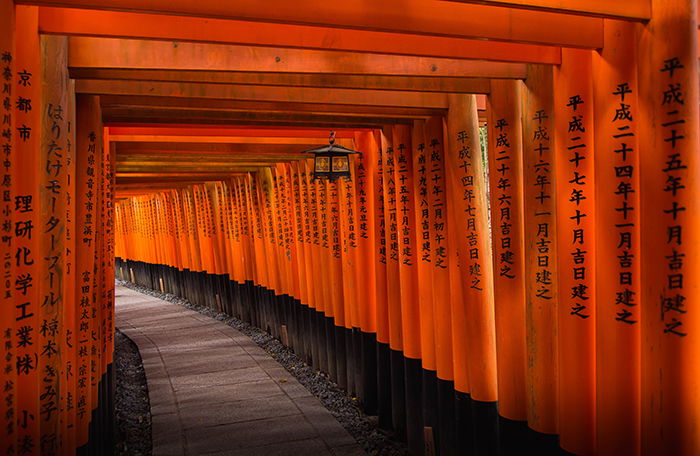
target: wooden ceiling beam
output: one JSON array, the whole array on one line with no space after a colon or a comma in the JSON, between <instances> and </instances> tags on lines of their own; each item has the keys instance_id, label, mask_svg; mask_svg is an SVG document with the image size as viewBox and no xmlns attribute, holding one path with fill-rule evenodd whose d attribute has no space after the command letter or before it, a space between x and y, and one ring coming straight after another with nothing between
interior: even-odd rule
<instances>
[{"instance_id":1,"label":"wooden ceiling beam","mask_svg":"<svg viewBox=\"0 0 700 456\"><path fill-rule=\"evenodd\" d=\"M46 34L116 38L125 38L243 45L388 54L463 59L472 59L529 63L559 64L562 60L560 47L450 37L324 27L317 27L294 24L276 24L260 22L127 12L43 7L39 12L39 32Z\"/></svg>"},{"instance_id":2,"label":"wooden ceiling beam","mask_svg":"<svg viewBox=\"0 0 700 456\"><path fill-rule=\"evenodd\" d=\"M142 154L161 155L165 154L180 155L195 154L209 156L221 156L234 155L238 156L255 155L285 156L291 154L297 153L305 149L300 149L299 145L254 145L232 144L192 143L127 143L124 142L115 144L117 154L124 154L135 155Z\"/></svg>"},{"instance_id":3,"label":"wooden ceiling beam","mask_svg":"<svg viewBox=\"0 0 700 456\"><path fill-rule=\"evenodd\" d=\"M579 14L589 16L636 21L648 21L651 17L651 0L579 0L573 1L551 0L445 0L454 2L511 8L571 14Z\"/></svg>"},{"instance_id":4,"label":"wooden ceiling beam","mask_svg":"<svg viewBox=\"0 0 700 456\"><path fill-rule=\"evenodd\" d=\"M231 173L212 171L214 172L199 172L195 173L177 172L141 172L115 173L117 184L130 182L133 183L154 179L161 182L175 180L175 181L184 179L192 181L207 180L220 180L230 178L232 174L236 174L248 172L256 172L269 166L257 166L255 167L242 167Z\"/></svg>"},{"instance_id":5,"label":"wooden ceiling beam","mask_svg":"<svg viewBox=\"0 0 700 456\"><path fill-rule=\"evenodd\" d=\"M252 144L297 145L321 144L329 142L327 137L309 138L260 137L242 136L209 136L197 135L193 136L175 135L147 135L111 134L109 138L111 142L131 142L180 143L212 143L235 144ZM352 139L348 138L338 138L337 143L344 145L348 143L352 143Z\"/></svg>"},{"instance_id":6,"label":"wooden ceiling beam","mask_svg":"<svg viewBox=\"0 0 700 456\"><path fill-rule=\"evenodd\" d=\"M603 35L603 19L550 12L505 8L486 5L462 4L433 0L384 0L380 3L369 3L365 0L345 0L341 2L320 2L316 0L298 0L291 2L287 0L240 0L232 1L210 0L150 0L146 2L138 0L16 0L17 3L56 7L63 7L104 10L162 13L187 16L242 20L255 22L289 24L415 34L484 39L502 41L536 43L549 45L597 48L602 47Z\"/></svg>"},{"instance_id":7,"label":"wooden ceiling beam","mask_svg":"<svg viewBox=\"0 0 700 456\"><path fill-rule=\"evenodd\" d=\"M174 110L236 112L265 112L336 115L341 116L373 116L402 117L431 116L440 115L446 111L438 109L413 107L409 108L363 105L332 104L304 103L292 103L280 101L260 101L234 100L156 96L101 95L100 99L103 109L139 109L146 110L153 109ZM477 101L486 99L478 97Z\"/></svg>"},{"instance_id":8,"label":"wooden ceiling beam","mask_svg":"<svg viewBox=\"0 0 700 456\"><path fill-rule=\"evenodd\" d=\"M277 137L310 138L319 138L329 134L328 129L282 129L260 128L222 127L215 128L208 126L199 126L195 127L187 126L154 125L149 127L141 126L113 126L109 128L110 135L165 135L188 136L219 136L224 135L228 136ZM353 138L355 133L353 130L338 130L334 132L337 138Z\"/></svg>"},{"instance_id":9,"label":"wooden ceiling beam","mask_svg":"<svg viewBox=\"0 0 700 456\"><path fill-rule=\"evenodd\" d=\"M214 164L210 166L198 164L194 165L186 163L146 163L135 165L117 164L116 169L117 176L126 173L146 173L151 172L155 173L159 172L166 173L190 173L194 174L209 173L219 173L217 174L237 172L248 169L269 166L275 166L275 163L247 162L248 163L232 164L225 166L218 164Z\"/></svg>"},{"instance_id":10,"label":"wooden ceiling beam","mask_svg":"<svg viewBox=\"0 0 700 456\"><path fill-rule=\"evenodd\" d=\"M221 99L251 101L261 101L285 103L304 103L312 105L374 106L396 108L413 108L448 109L447 94L428 92L369 90L351 89L333 89L317 90L309 88L291 87L271 87L251 85L232 85L137 81L89 80L77 80L76 85L76 93L83 94L108 95L157 96L159 97ZM485 96L478 96L480 105L485 105Z\"/></svg>"},{"instance_id":11,"label":"wooden ceiling beam","mask_svg":"<svg viewBox=\"0 0 700 456\"><path fill-rule=\"evenodd\" d=\"M327 88L413 91L486 94L490 92L490 79L483 78L412 76L374 76L370 78L363 75L353 75L298 73L231 72L219 71L146 70L130 69L74 68L69 71L72 79L115 80L135 80L161 82L181 82L249 85Z\"/></svg>"},{"instance_id":12,"label":"wooden ceiling beam","mask_svg":"<svg viewBox=\"0 0 700 456\"><path fill-rule=\"evenodd\" d=\"M238 165L249 162L266 163L284 162L303 159L309 157L302 155L276 155L266 156L261 154L248 156L230 155L214 155L216 156L207 155L199 157L193 157L192 155L174 154L148 155L143 154L135 155L126 155L122 154L117 156L115 161L118 165L122 164L126 165L130 164L151 163L183 163L198 164L202 163L207 164L223 164L234 163Z\"/></svg>"},{"instance_id":13,"label":"wooden ceiling beam","mask_svg":"<svg viewBox=\"0 0 700 456\"><path fill-rule=\"evenodd\" d=\"M238 71L249 72L337 74L491 78L517 78L522 79L526 77L526 63L496 62L481 60L468 60L330 51L212 44L168 42L161 41L80 37L70 37L69 42L69 68L74 69L88 68L184 70L195 71Z\"/></svg>"},{"instance_id":14,"label":"wooden ceiling beam","mask_svg":"<svg viewBox=\"0 0 700 456\"><path fill-rule=\"evenodd\" d=\"M394 116L350 115L277 112L213 112L209 111L183 110L174 111L165 109L160 110L155 108L147 110L124 108L106 108L102 110L104 123L108 126L112 124L140 124L159 123L227 125L244 126L244 125L257 126L264 125L278 127L317 127L337 129L342 128L350 128L365 129L376 128L388 124L412 124L412 118L421 118L421 116L406 117Z\"/></svg>"}]
</instances>

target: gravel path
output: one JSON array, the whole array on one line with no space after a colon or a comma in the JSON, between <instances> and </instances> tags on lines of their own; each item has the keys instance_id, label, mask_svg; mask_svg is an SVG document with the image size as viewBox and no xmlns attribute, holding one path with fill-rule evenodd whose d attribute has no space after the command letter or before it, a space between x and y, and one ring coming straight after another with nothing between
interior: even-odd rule
<instances>
[{"instance_id":1,"label":"gravel path","mask_svg":"<svg viewBox=\"0 0 700 456\"><path fill-rule=\"evenodd\" d=\"M130 282L124 282L117 280L119 284L140 292L183 306L220 321L244 333L274 358L314 395L320 399L322 403L336 418L345 429L350 433L370 456L408 456L406 445L395 439L392 433L379 429L376 424L376 418L364 414L354 398L347 396L346 392L328 378L326 374L315 369L304 362L290 349L266 332L237 319L202 306L196 305L179 297L138 286ZM150 454L150 413L149 416L149 453L129 453L132 454Z\"/></svg>"},{"instance_id":2,"label":"gravel path","mask_svg":"<svg viewBox=\"0 0 700 456\"><path fill-rule=\"evenodd\" d=\"M151 456L152 452L151 431L151 420L150 405L145 375L140 354L136 345L125 335L117 330L115 336L115 346L114 367L116 371L115 404L116 425L117 429L114 455L121 456Z\"/></svg>"}]
</instances>

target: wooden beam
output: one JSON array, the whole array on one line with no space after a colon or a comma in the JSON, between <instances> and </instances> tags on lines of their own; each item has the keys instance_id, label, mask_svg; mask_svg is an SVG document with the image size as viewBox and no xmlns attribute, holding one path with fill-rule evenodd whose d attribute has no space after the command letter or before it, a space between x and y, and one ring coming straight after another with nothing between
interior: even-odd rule
<instances>
[{"instance_id":1,"label":"wooden beam","mask_svg":"<svg viewBox=\"0 0 700 456\"><path fill-rule=\"evenodd\" d=\"M110 135L164 135L187 136L205 136L224 135L228 136L279 137L308 138L322 138L330 132L326 129L288 129L254 128L221 127L215 128L208 126L183 126L161 125L153 125L151 126L113 126L109 128ZM336 138L345 138L350 139L354 138L355 130L338 130L334 132Z\"/></svg>"},{"instance_id":2,"label":"wooden beam","mask_svg":"<svg viewBox=\"0 0 700 456\"><path fill-rule=\"evenodd\" d=\"M272 23L305 25L468 38L480 38L492 40L592 48L602 47L603 24L602 19L519 9L509 9L483 5L457 4L449 2L418 0L383 0L381 4L369 3L365 0L345 0L341 2L320 2L316 0L269 0L262 2L258 0L223 1L219 0L151 0L146 2L138 0L20 0L16 2L43 6L66 7L105 10L152 12L187 16L221 18Z\"/></svg>"},{"instance_id":3,"label":"wooden beam","mask_svg":"<svg viewBox=\"0 0 700 456\"><path fill-rule=\"evenodd\" d=\"M133 155L117 155L116 164L140 164L144 163L148 164L155 163L181 163L198 164L202 163L209 164L223 164L234 163L238 165L249 162L268 163L285 162L295 160L300 160L309 157L302 154L274 155L267 156L262 154L244 156L240 155L206 155L198 156L178 154L167 154L147 155L143 154Z\"/></svg>"},{"instance_id":4,"label":"wooden beam","mask_svg":"<svg viewBox=\"0 0 700 456\"><path fill-rule=\"evenodd\" d=\"M651 17L651 0L578 0L574 1L552 0L446 0L453 2L526 9L537 11L543 11L572 14L577 14L598 17L639 21L648 21Z\"/></svg>"},{"instance_id":5,"label":"wooden beam","mask_svg":"<svg viewBox=\"0 0 700 456\"><path fill-rule=\"evenodd\" d=\"M194 43L178 43L158 41L73 37L69 39L69 68L107 68L140 69L230 71L260 72L383 75L495 78L524 78L526 74L526 65L521 63L495 62L479 60L468 60L344 52Z\"/></svg>"},{"instance_id":6,"label":"wooden beam","mask_svg":"<svg viewBox=\"0 0 700 456\"><path fill-rule=\"evenodd\" d=\"M163 123L193 124L228 125L241 126L245 125L258 126L263 125L279 127L298 127L351 128L375 128L379 125L398 123L412 123L412 118L395 116L349 115L282 112L231 112L186 110L174 111L166 109L152 109L148 110L124 108L104 108L103 113L103 120L106 125L115 124L134 124ZM422 116L413 116L418 118Z\"/></svg>"},{"instance_id":7,"label":"wooden beam","mask_svg":"<svg viewBox=\"0 0 700 456\"><path fill-rule=\"evenodd\" d=\"M194 154L208 156L221 156L236 155L240 156L249 155L263 155L278 156L294 154L306 149L301 148L297 145L255 145L233 144L187 143L140 143L115 143L117 156L124 154L133 155L156 155L160 154L177 155L190 155Z\"/></svg>"},{"instance_id":8,"label":"wooden beam","mask_svg":"<svg viewBox=\"0 0 700 456\"><path fill-rule=\"evenodd\" d=\"M238 172L242 170L267 166L275 166L275 163L256 162L232 163L227 166L217 163L209 165L202 164L176 163L166 162L161 163L120 164L116 166L117 175L122 175L125 173L188 173L198 174L205 173L215 173L219 174L226 173Z\"/></svg>"},{"instance_id":9,"label":"wooden beam","mask_svg":"<svg viewBox=\"0 0 700 456\"><path fill-rule=\"evenodd\" d=\"M324 104L320 105L316 103L294 103L279 101L265 101L233 100L206 98L193 98L157 96L102 95L100 99L103 109L112 108L125 108L147 110L155 108L175 110L235 112L265 112L322 114L344 116L365 116L369 115L395 117L408 116L406 117L442 115L444 109L419 108L415 107L409 108L363 105Z\"/></svg>"},{"instance_id":10,"label":"wooden beam","mask_svg":"<svg viewBox=\"0 0 700 456\"><path fill-rule=\"evenodd\" d=\"M411 76L374 76L370 78L363 75L351 75L300 73L227 72L223 71L142 70L132 69L74 68L69 72L72 79L117 80L134 80L164 82L179 82L279 86L381 90L406 90L415 91L487 94L490 90L490 80L486 78Z\"/></svg>"},{"instance_id":11,"label":"wooden beam","mask_svg":"<svg viewBox=\"0 0 700 456\"><path fill-rule=\"evenodd\" d=\"M76 94L156 96L171 97L202 98L301 103L308 103L320 105L338 104L351 105L443 109L447 109L447 94L440 93L342 89L333 89L317 90L309 88L290 87L236 86L209 84L133 81L79 80L76 83Z\"/></svg>"},{"instance_id":12,"label":"wooden beam","mask_svg":"<svg viewBox=\"0 0 700 456\"><path fill-rule=\"evenodd\" d=\"M143 172L121 173L115 173L118 184L120 182L154 179L158 181L179 180L185 179L192 180L199 180L203 179L214 180L222 180L230 177L232 173L220 172L199 172L195 173L171 172ZM236 173L249 172L255 172L268 166L257 166L253 167L241 168L235 171Z\"/></svg>"},{"instance_id":13,"label":"wooden beam","mask_svg":"<svg viewBox=\"0 0 700 456\"><path fill-rule=\"evenodd\" d=\"M172 143L176 142L187 143L213 143L236 144L266 144L289 145L303 145L324 143L328 141L328 137L306 138L263 137L241 136L213 136L195 135L191 136L179 135L142 135L116 134L110 136L110 142L153 142ZM343 139L340 143L349 141L347 139Z\"/></svg>"},{"instance_id":14,"label":"wooden beam","mask_svg":"<svg viewBox=\"0 0 700 456\"><path fill-rule=\"evenodd\" d=\"M562 58L559 47L436 36L309 26L292 24L275 24L259 22L138 13L57 8L40 8L39 21L40 33L73 36L86 36L112 38L129 38L277 47L375 53L465 59L473 59L530 63L559 64Z\"/></svg>"}]
</instances>

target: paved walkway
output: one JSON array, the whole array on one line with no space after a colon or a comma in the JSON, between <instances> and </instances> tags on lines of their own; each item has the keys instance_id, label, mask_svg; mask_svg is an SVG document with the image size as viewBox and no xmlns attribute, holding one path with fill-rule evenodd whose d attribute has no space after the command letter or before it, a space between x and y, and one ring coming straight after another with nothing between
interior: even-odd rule
<instances>
[{"instance_id":1,"label":"paved walkway","mask_svg":"<svg viewBox=\"0 0 700 456\"><path fill-rule=\"evenodd\" d=\"M218 321L177 305L117 285L116 296L116 326L138 345L143 360L149 391L152 415L153 455L201 455L296 456L303 454L345 456L357 456L365 454L354 440L320 402L268 354L242 333Z\"/></svg>"}]
</instances>

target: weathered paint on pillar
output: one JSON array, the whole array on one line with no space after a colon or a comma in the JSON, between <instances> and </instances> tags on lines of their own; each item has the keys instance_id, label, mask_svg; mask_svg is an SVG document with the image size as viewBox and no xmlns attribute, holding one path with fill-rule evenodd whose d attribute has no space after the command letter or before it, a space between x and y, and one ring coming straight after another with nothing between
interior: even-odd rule
<instances>
[{"instance_id":1,"label":"weathered paint on pillar","mask_svg":"<svg viewBox=\"0 0 700 456\"><path fill-rule=\"evenodd\" d=\"M522 97L523 83L519 81L493 80L488 98L488 158L490 183L495 313L499 414L510 420L527 421L526 368L527 352L525 326L525 292L523 208L523 160Z\"/></svg>"},{"instance_id":2,"label":"weathered paint on pillar","mask_svg":"<svg viewBox=\"0 0 700 456\"><path fill-rule=\"evenodd\" d=\"M642 455L660 454L700 455L700 362L700 312L697 308L700 286L697 281L700 265L700 215L698 211L699 151L698 38L697 0L652 0L653 17L644 29L639 40L639 76L640 110L639 131L641 183L645 184L640 194L642 274L641 282L642 340Z\"/></svg>"},{"instance_id":3,"label":"weathered paint on pillar","mask_svg":"<svg viewBox=\"0 0 700 456\"><path fill-rule=\"evenodd\" d=\"M554 174L553 81L552 68L543 66L530 66L523 96L523 164L524 199L525 265L527 373L528 423L533 430L549 434L557 434L557 319L556 315L557 301L557 284L556 227L554 199L556 190Z\"/></svg>"}]
</instances>

